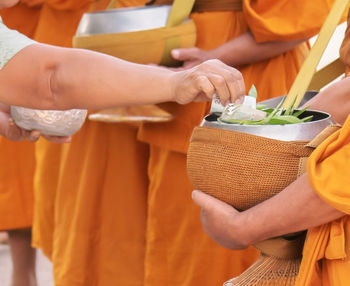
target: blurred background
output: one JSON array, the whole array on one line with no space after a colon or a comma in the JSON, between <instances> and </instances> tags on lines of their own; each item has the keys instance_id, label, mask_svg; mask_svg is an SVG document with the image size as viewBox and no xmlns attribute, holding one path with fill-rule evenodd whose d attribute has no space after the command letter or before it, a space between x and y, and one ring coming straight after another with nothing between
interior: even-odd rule
<instances>
[{"instance_id":1,"label":"blurred background","mask_svg":"<svg viewBox=\"0 0 350 286\"><path fill-rule=\"evenodd\" d=\"M339 50L344 34L346 27L346 23L342 23L344 24L339 25L332 38L318 67L318 69L322 67L339 57ZM52 270L50 261L39 251L37 253L38 258L37 261L37 269L38 281L39 285L53 286L52 275ZM9 285L11 276L11 263L9 247L6 243L4 244L0 244L0 285ZM313 45L317 37L310 38L311 45Z\"/></svg>"}]
</instances>

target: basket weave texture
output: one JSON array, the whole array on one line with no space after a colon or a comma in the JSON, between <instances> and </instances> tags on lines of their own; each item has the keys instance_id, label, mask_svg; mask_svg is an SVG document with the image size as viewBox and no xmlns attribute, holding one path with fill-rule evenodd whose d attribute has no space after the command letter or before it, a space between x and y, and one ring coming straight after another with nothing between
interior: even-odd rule
<instances>
[{"instance_id":1,"label":"basket weave texture","mask_svg":"<svg viewBox=\"0 0 350 286\"><path fill-rule=\"evenodd\" d=\"M236 131L204 127L196 127L192 135L191 141L188 152L187 168L189 176L194 187L223 201L233 206L239 210L245 210L273 196L278 193L295 180L300 174L300 159L310 156L314 149L310 147L306 146L307 141L281 141L248 134Z\"/></svg>"}]
</instances>

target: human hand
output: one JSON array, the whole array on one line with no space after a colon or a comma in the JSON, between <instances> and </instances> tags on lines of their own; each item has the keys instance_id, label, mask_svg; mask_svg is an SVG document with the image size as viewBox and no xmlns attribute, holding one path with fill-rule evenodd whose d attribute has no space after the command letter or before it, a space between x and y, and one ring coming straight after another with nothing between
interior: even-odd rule
<instances>
[{"instance_id":1,"label":"human hand","mask_svg":"<svg viewBox=\"0 0 350 286\"><path fill-rule=\"evenodd\" d=\"M59 144L68 143L71 141L71 136L57 136L42 134L40 134L41 136L42 137L48 141L50 141L50 142Z\"/></svg>"},{"instance_id":2,"label":"human hand","mask_svg":"<svg viewBox=\"0 0 350 286\"><path fill-rule=\"evenodd\" d=\"M31 142L35 142L39 139L40 135L40 131L28 131L21 128L17 126L14 122L12 118L8 118L5 114L1 112L0 115L0 126L1 132L0 130L1 135L12 141L20 141L27 140Z\"/></svg>"},{"instance_id":3,"label":"human hand","mask_svg":"<svg viewBox=\"0 0 350 286\"><path fill-rule=\"evenodd\" d=\"M245 93L245 84L241 73L237 70L225 64L218 60L210 60L190 69L173 73L171 82L172 96L173 100L180 104L186 104L195 101L207 101L217 95L218 95L222 104L224 105L230 102L240 101L241 102Z\"/></svg>"},{"instance_id":4,"label":"human hand","mask_svg":"<svg viewBox=\"0 0 350 286\"><path fill-rule=\"evenodd\" d=\"M207 60L211 59L210 53L207 51L205 51L196 47L195 47L190 48L174 49L171 51L171 56L175 59L184 63L183 64L182 66L177 68L171 68L172 70L177 71L188 69L198 65Z\"/></svg>"},{"instance_id":5,"label":"human hand","mask_svg":"<svg viewBox=\"0 0 350 286\"><path fill-rule=\"evenodd\" d=\"M196 190L192 192L192 198L195 204L201 208L201 223L206 234L223 247L231 249L243 249L252 244L251 236L247 230L249 229L243 222L241 218L241 214L231 206L215 198L200 191Z\"/></svg>"}]
</instances>

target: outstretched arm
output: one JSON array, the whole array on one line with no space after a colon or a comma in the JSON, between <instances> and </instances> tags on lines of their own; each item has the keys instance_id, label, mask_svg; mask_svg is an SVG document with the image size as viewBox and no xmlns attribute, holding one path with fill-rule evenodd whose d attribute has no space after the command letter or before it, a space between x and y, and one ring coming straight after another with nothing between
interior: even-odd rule
<instances>
[{"instance_id":1,"label":"outstretched arm","mask_svg":"<svg viewBox=\"0 0 350 286\"><path fill-rule=\"evenodd\" d=\"M328 112L337 123L343 124L350 113L350 77L347 77L331 85L318 94L310 100L304 104L304 107L309 106L309 109L315 110L319 110L323 111Z\"/></svg>"},{"instance_id":2,"label":"outstretched arm","mask_svg":"<svg viewBox=\"0 0 350 286\"><path fill-rule=\"evenodd\" d=\"M333 207L326 202L314 191L309 182L306 174L304 174L278 194L271 198L245 211L240 213L231 206L210 196L198 191L193 191L193 199L196 204L200 206L202 210L202 214L201 218L204 229L210 237L223 246L228 248L235 249L243 248L253 243L269 238L306 229L332 221L347 214ZM343 124L350 112L350 78L346 78L332 85L321 92L306 104L311 109L315 109L329 112L337 122ZM348 177L346 172L342 172L344 177ZM335 179L329 176L327 180ZM344 183L344 189L348 184ZM346 154L342 156L346 159ZM341 192L342 188L338 190Z\"/></svg>"},{"instance_id":3,"label":"outstretched arm","mask_svg":"<svg viewBox=\"0 0 350 286\"><path fill-rule=\"evenodd\" d=\"M178 49L172 50L172 56L179 61L184 61L183 68L189 68L209 59L218 59L228 65L235 67L250 64L277 56L286 52L287 51L292 49L305 40L281 41L275 41L258 43L250 32L247 32L216 48L216 49L205 51L198 48Z\"/></svg>"},{"instance_id":4,"label":"outstretched arm","mask_svg":"<svg viewBox=\"0 0 350 286\"><path fill-rule=\"evenodd\" d=\"M243 78L238 71L216 60L209 61L199 66L186 71L178 72L168 71L157 67L153 67L131 63L109 56L85 50L62 48L41 44L33 44L21 50L6 64L0 72L0 101L10 104L43 109L96 108L103 108L120 105L146 104L173 101L183 104L193 101L206 100L213 97L214 93L218 93L223 102L234 101L245 93Z\"/></svg>"}]
</instances>

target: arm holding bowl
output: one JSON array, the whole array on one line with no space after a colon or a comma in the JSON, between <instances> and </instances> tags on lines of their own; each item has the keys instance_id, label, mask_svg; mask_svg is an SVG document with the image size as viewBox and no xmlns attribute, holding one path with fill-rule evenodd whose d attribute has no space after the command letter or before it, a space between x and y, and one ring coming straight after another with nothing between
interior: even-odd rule
<instances>
[{"instance_id":1,"label":"arm holding bowl","mask_svg":"<svg viewBox=\"0 0 350 286\"><path fill-rule=\"evenodd\" d=\"M229 205L199 191L194 191L192 197L195 203L201 207L201 220L205 232L218 243L225 247L233 249L239 249L266 239L310 228L333 221L347 214L346 205L350 205L346 200L342 199L345 206L339 206L330 199L335 194L323 195L331 191L335 193L347 190L343 189L350 184L346 166L350 143L350 117L345 121L350 113L350 78L346 78L327 88L304 105L314 109L329 112L337 122L345 126L328 138L313 152L308 162L308 172L300 177L279 193L273 197L243 212L239 212ZM333 141L336 147L328 153L323 152ZM324 177L320 176L316 171L319 165L327 166L322 169ZM326 178L322 184L315 184L319 178ZM331 182L335 186L332 190ZM343 169L338 168L344 165ZM325 186L323 190L320 186Z\"/></svg>"}]
</instances>

